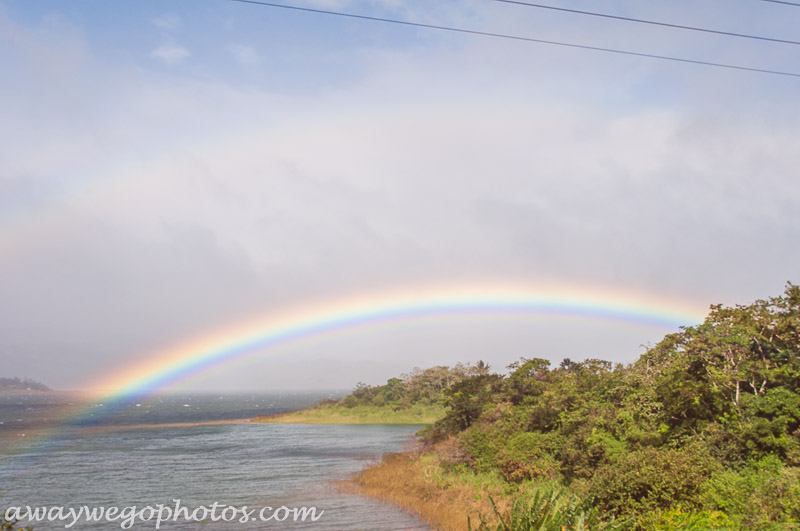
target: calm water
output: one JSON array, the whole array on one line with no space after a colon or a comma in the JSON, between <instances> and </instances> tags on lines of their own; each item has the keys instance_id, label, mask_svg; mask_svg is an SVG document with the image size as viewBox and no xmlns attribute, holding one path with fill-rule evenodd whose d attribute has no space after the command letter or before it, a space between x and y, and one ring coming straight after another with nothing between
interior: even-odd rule
<instances>
[{"instance_id":1,"label":"calm water","mask_svg":"<svg viewBox=\"0 0 800 531\"><path fill-rule=\"evenodd\" d=\"M326 512L316 523L294 524L286 523L211 524L178 522L162 524L161 529L391 529L426 529L419 520L389 505L341 492L334 484L380 458L384 452L398 451L410 442L418 426L371 425L367 426L240 424L168 427L164 426L130 429L135 425L238 419L303 407L325 397L318 394L166 395L147 399L133 399L112 413L108 404L79 404L74 396L48 395L0 395L0 466L0 506L154 506L160 503L174 507L173 498L191 508L219 503L253 508L314 506ZM80 406L86 413L77 423L80 429L58 429L58 437L41 438L36 430L51 424L72 408ZM82 520L75 528L119 529L119 523L89 524ZM35 530L64 529L63 524L37 523ZM152 529L156 524L139 522L133 529Z\"/></svg>"}]
</instances>

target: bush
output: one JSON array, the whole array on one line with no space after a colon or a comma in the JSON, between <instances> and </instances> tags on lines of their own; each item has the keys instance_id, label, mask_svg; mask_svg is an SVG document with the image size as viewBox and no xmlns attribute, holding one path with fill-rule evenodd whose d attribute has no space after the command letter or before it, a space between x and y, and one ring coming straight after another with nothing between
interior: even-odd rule
<instances>
[{"instance_id":1,"label":"bush","mask_svg":"<svg viewBox=\"0 0 800 531\"><path fill-rule=\"evenodd\" d=\"M557 448L558 455L564 466L564 474L571 478L591 478L598 468L609 463L609 461L627 452L627 445L613 437L609 432L586 423L584 426L576 427L573 433Z\"/></svg>"},{"instance_id":2,"label":"bush","mask_svg":"<svg viewBox=\"0 0 800 531\"><path fill-rule=\"evenodd\" d=\"M657 511L641 516L637 522L639 528L656 531L695 531L718 530L730 531L740 528L728 515L721 511L687 512L678 507L664 511Z\"/></svg>"},{"instance_id":3,"label":"bush","mask_svg":"<svg viewBox=\"0 0 800 531\"><path fill-rule=\"evenodd\" d=\"M476 426L464 432L460 437L463 447L470 458L469 463L477 472L486 472L494 469L497 462L497 456L501 449L502 439L491 429Z\"/></svg>"},{"instance_id":4,"label":"bush","mask_svg":"<svg viewBox=\"0 0 800 531\"><path fill-rule=\"evenodd\" d=\"M758 528L770 523L800 522L800 468L785 467L777 456L768 456L756 462L752 462L739 471L729 470L718 471L703 484L700 498L708 509L724 511L745 528Z\"/></svg>"},{"instance_id":5,"label":"bush","mask_svg":"<svg viewBox=\"0 0 800 531\"><path fill-rule=\"evenodd\" d=\"M658 510L666 510L681 503L691 509L699 509L698 494L702 485L720 465L715 461L697 445L681 449L647 448L622 455L607 465L600 468L592 478L588 494L594 499L595 504L603 510L626 516Z\"/></svg>"},{"instance_id":6,"label":"bush","mask_svg":"<svg viewBox=\"0 0 800 531\"><path fill-rule=\"evenodd\" d=\"M511 509L503 513L498 510L493 500L491 500L497 523L491 526L482 514L477 531L543 531L576 531L581 530L604 531L628 529L633 521L616 522L612 519L604 522L596 508L587 512L582 506L581 500L564 488L547 488L538 489L531 497L518 497L512 501Z\"/></svg>"},{"instance_id":7,"label":"bush","mask_svg":"<svg viewBox=\"0 0 800 531\"><path fill-rule=\"evenodd\" d=\"M560 473L560 463L550 454L548 450L551 437L547 434L532 432L524 432L516 435L510 439L505 447L499 451L496 458L498 467L503 476L507 481L516 482L533 479L555 479Z\"/></svg>"}]
</instances>

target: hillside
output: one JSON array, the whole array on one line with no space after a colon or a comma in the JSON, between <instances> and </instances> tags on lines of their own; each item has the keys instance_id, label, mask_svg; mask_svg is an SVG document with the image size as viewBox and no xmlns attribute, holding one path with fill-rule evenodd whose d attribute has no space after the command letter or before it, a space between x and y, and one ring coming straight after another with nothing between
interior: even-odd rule
<instances>
[{"instance_id":1,"label":"hillside","mask_svg":"<svg viewBox=\"0 0 800 531\"><path fill-rule=\"evenodd\" d=\"M17 377L7 378L9 377L0 377L0 392L32 391L37 391L42 392L51 391L51 389L44 384L28 378L21 379Z\"/></svg>"},{"instance_id":2,"label":"hillside","mask_svg":"<svg viewBox=\"0 0 800 531\"><path fill-rule=\"evenodd\" d=\"M424 448L417 453L394 456L364 472L356 481L361 491L413 509L438 528L459 529L577 529L800 529L800 288L789 283L783 295L732 308L713 306L704 323L666 336L631 365L623 366L592 358L578 363L565 358L556 368L544 359L522 359L511 365L506 376L484 370L455 382L441 392L448 413L424 432Z\"/></svg>"}]
</instances>

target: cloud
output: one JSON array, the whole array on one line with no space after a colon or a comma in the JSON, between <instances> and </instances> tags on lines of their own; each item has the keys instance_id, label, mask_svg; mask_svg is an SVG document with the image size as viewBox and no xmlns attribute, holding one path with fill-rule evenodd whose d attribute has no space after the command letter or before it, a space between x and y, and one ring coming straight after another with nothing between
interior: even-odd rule
<instances>
[{"instance_id":1,"label":"cloud","mask_svg":"<svg viewBox=\"0 0 800 531\"><path fill-rule=\"evenodd\" d=\"M0 19L15 46L0 51L0 58L13 74L0 88L1 99L17 102L0 123L0 189L4 192L0 222L0 300L0 331L13 371L35 377L47 366L56 388L77 385L158 347L269 310L331 296L411 284L432 284L469 279L505 279L601 286L710 302L741 303L776 293L800 268L800 212L798 108L793 85L765 78L486 39L441 36L411 43L407 33L398 47L296 50L275 77L308 76L277 89L252 69L230 69L231 59L253 65L268 45L239 23L243 43L212 42L224 60L206 64L201 76L166 73L150 64L106 64L73 32L43 36ZM405 370L409 352L420 365L488 356L498 368L520 355L633 358L638 344L658 339L662 332L571 322L548 328L520 321L496 334L484 328L415 328L415 342L402 344L404 334L375 334L358 349L345 342L303 347L308 360L323 351L353 372L321 370L325 385L346 387L361 379L374 383ZM249 376L253 386L281 383L267 364L213 384L234 387ZM191 57L189 50L166 37L151 57L175 66ZM391 372L359 372L358 359L392 360ZM331 70L308 68L321 55ZM177 27L167 19L156 27L167 32ZM69 69L56 67L66 49Z\"/></svg>"},{"instance_id":2,"label":"cloud","mask_svg":"<svg viewBox=\"0 0 800 531\"><path fill-rule=\"evenodd\" d=\"M175 15L171 14L165 14L152 20L152 24L156 27L164 31L169 31L177 29L181 27L182 25L180 18Z\"/></svg>"},{"instance_id":3,"label":"cloud","mask_svg":"<svg viewBox=\"0 0 800 531\"><path fill-rule=\"evenodd\" d=\"M160 59L170 66L175 65L180 63L191 55L188 49L174 42L166 42L151 52L151 57Z\"/></svg>"},{"instance_id":4,"label":"cloud","mask_svg":"<svg viewBox=\"0 0 800 531\"><path fill-rule=\"evenodd\" d=\"M261 63L261 58L257 52L251 46L240 44L229 44L226 49L238 63L245 65L252 65Z\"/></svg>"}]
</instances>

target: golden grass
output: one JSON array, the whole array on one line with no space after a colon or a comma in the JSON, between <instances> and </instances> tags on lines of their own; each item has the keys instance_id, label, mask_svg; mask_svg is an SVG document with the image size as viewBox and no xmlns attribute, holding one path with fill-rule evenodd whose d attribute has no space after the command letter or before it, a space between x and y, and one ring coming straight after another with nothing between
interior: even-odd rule
<instances>
[{"instance_id":1,"label":"golden grass","mask_svg":"<svg viewBox=\"0 0 800 531\"><path fill-rule=\"evenodd\" d=\"M417 405L407 409L397 411L390 407L368 406L359 406L351 408L341 406L320 405L300 410L273 415L255 417L252 422L291 424L295 423L310 424L432 424L444 415L444 408L437 406L425 406Z\"/></svg>"},{"instance_id":2,"label":"golden grass","mask_svg":"<svg viewBox=\"0 0 800 531\"><path fill-rule=\"evenodd\" d=\"M449 472L437 454L431 453L426 454L407 452L385 455L381 462L364 470L351 481L351 488L356 493L390 502L416 514L434 529L459 531L468 530L468 516L474 529L479 523L481 514L488 516L493 514L489 499L491 495L502 511L506 508L499 483L489 477L480 477L468 472Z\"/></svg>"}]
</instances>

